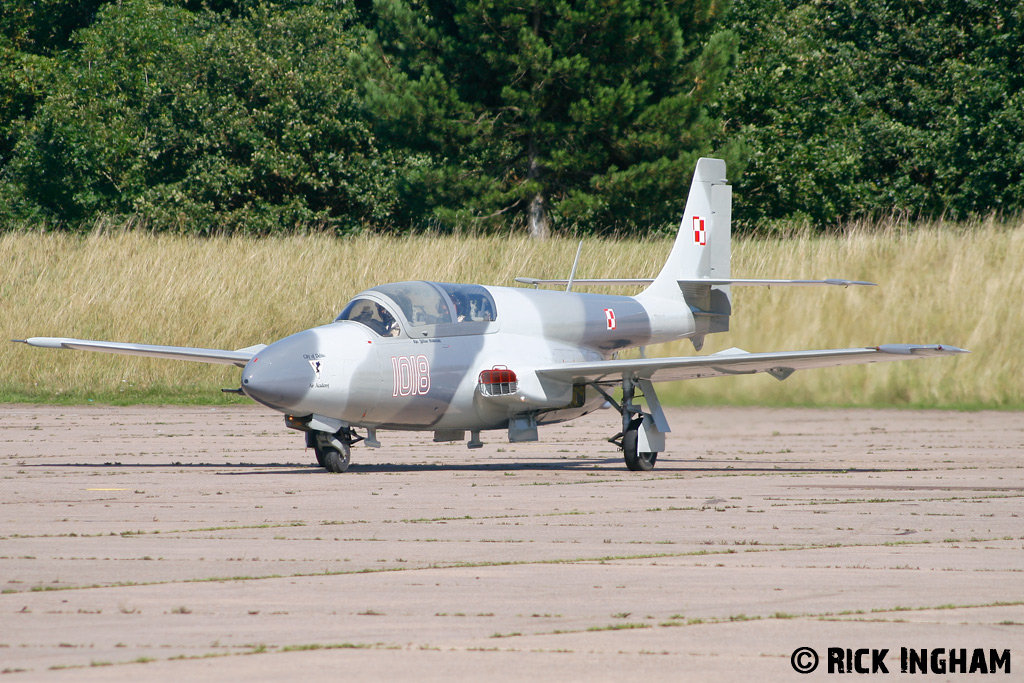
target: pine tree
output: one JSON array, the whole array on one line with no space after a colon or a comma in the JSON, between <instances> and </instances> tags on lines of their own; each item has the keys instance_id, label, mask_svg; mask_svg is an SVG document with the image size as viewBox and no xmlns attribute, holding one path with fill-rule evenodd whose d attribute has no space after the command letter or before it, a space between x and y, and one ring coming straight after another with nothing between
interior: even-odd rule
<instances>
[{"instance_id":1,"label":"pine tree","mask_svg":"<svg viewBox=\"0 0 1024 683\"><path fill-rule=\"evenodd\" d=\"M552 224L605 232L675 222L695 159L712 152L711 139L721 131L721 124L707 113L736 56L735 36L715 29L723 4L688 0L375 0L364 15L371 32L357 60L366 99L381 137L404 151L407 162L401 181L409 221L486 227L496 219L527 224L531 236L546 237ZM717 150L734 157L733 149Z\"/></svg>"}]
</instances>

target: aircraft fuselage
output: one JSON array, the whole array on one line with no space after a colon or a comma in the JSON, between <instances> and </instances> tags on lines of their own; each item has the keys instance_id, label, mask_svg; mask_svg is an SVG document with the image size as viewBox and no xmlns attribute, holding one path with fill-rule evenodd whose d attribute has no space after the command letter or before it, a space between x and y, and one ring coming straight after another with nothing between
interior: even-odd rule
<instances>
[{"instance_id":1,"label":"aircraft fuselage","mask_svg":"<svg viewBox=\"0 0 1024 683\"><path fill-rule=\"evenodd\" d=\"M253 399L291 416L319 415L340 420L352 426L389 429L471 430L504 428L514 413L535 412L539 424L574 419L600 406L606 399L593 388L543 380L529 369L542 365L602 360L621 350L682 338L695 331L692 313L682 306L674 317L659 309L657 316L635 297L497 287L479 287L492 297L492 320L415 325L402 314L402 307L388 297L386 287L358 294L356 300L370 300L390 310L401 331L392 337L354 320L341 320L292 335L266 347L248 363L242 374L242 390ZM514 373L516 389L503 394L500 385L495 392L481 373L494 370ZM455 309L454 297L445 297L441 304ZM496 380L514 375L492 376Z\"/></svg>"}]
</instances>

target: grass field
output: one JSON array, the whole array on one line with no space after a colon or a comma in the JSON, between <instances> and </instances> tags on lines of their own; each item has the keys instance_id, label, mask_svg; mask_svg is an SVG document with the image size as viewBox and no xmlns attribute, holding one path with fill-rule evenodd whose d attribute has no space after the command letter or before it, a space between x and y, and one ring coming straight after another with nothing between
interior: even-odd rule
<instances>
[{"instance_id":1,"label":"grass field","mask_svg":"<svg viewBox=\"0 0 1024 683\"><path fill-rule=\"evenodd\" d=\"M862 346L899 342L946 343L972 350L969 356L798 373L781 383L767 376L714 379L666 385L659 395L673 404L727 404L1024 408L1024 363L1014 344L1024 331L1024 223L986 223L906 226L853 226L841 235L734 239L734 277L843 277L878 282L878 288L734 288L732 332L709 337L703 354L734 346L753 351ZM341 239L326 236L198 239L117 231L81 237L50 233L8 233L0 236L0 261L3 265L1 327L7 339L35 336L63 336L233 349L270 341L332 319L354 293L382 282L419 279L512 285L514 276L565 277L578 243L566 237L538 243L518 236L423 236L396 238L370 235ZM6 342L0 345L0 401L140 403L144 402L216 403L243 400L221 394L220 387L238 387L238 370L230 367L31 348ZM669 240L586 240L577 277L641 277L655 275L670 248ZM692 345L682 342L648 349L648 355L691 355Z\"/></svg>"}]
</instances>

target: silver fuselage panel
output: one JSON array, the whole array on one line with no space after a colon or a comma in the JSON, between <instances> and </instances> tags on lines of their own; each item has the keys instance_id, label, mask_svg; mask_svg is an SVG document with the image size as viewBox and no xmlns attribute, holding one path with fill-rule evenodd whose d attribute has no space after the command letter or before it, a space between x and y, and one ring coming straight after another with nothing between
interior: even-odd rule
<instances>
[{"instance_id":1,"label":"silver fuselage panel","mask_svg":"<svg viewBox=\"0 0 1024 683\"><path fill-rule=\"evenodd\" d=\"M291 416L321 415L355 426L389 429L461 430L506 428L512 415L534 413L541 424L579 417L601 405L605 399L593 388L538 376L532 369L542 365L603 360L622 350L686 337L694 331L694 319L688 308L677 305L678 315L650 311L635 297L482 286L461 286L422 282L387 285L359 293L352 302L372 301L383 309L376 312L370 305L347 306L337 321L290 336L263 349L242 371L242 389L253 399ZM480 385L482 372L503 367L516 374L515 388L496 395ZM398 329L383 330L389 315L394 317ZM344 319L350 309L367 320ZM476 297L456 300L465 287Z\"/></svg>"}]
</instances>

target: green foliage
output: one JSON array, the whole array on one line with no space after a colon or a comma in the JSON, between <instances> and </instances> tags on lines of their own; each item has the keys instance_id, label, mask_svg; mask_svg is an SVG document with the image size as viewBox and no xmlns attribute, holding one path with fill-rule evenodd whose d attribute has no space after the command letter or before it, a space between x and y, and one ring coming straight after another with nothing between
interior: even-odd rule
<instances>
[{"instance_id":1,"label":"green foliage","mask_svg":"<svg viewBox=\"0 0 1024 683\"><path fill-rule=\"evenodd\" d=\"M906 215L962 217L994 211L1020 211L1024 203L1024 100L1021 95L1024 10L1019 3L1006 1L874 2L867 0L800 3L781 0L738 0L729 25L742 37L742 59L721 108L732 124L728 135L737 136L750 150L749 166L737 185L736 216L750 225L783 218L805 219L820 226L855 217L894 213Z\"/></svg>"},{"instance_id":2,"label":"green foliage","mask_svg":"<svg viewBox=\"0 0 1024 683\"><path fill-rule=\"evenodd\" d=\"M494 219L520 221L537 206L563 224L586 224L592 231L675 223L695 158L712 152L711 139L722 127L706 111L736 57L734 35L714 30L721 5L684 1L651 0L570 2L563 0L464 0L456 2L401 0L377 0L367 18L373 32L358 59L365 99L383 139L417 157L418 163L407 168L401 181L403 203L413 221L431 215L443 224Z\"/></svg>"},{"instance_id":3,"label":"green foliage","mask_svg":"<svg viewBox=\"0 0 1024 683\"><path fill-rule=\"evenodd\" d=\"M110 0L5 0L0 6L0 172L4 168L12 153L16 132L15 121L32 117L37 100L44 95L46 81L43 77L53 61L49 57L71 47L71 37L75 31L88 25L92 22L99 7ZM0 201L0 219L19 214L19 208L11 206L15 201L0 174L0 198L8 201Z\"/></svg>"},{"instance_id":4,"label":"green foliage","mask_svg":"<svg viewBox=\"0 0 1024 683\"><path fill-rule=\"evenodd\" d=\"M15 138L15 121L30 116L40 93L41 73L44 73L49 65L50 60L16 49L14 43L5 37L0 36L0 171L10 157Z\"/></svg>"},{"instance_id":5,"label":"green foliage","mask_svg":"<svg viewBox=\"0 0 1024 683\"><path fill-rule=\"evenodd\" d=\"M0 229L37 224L79 230L128 218L151 229L207 233L423 228L508 229L604 232L674 229L696 157L712 154L726 158L735 190L734 215L738 229L761 229L794 220L820 228L863 217L952 217L1021 212L1024 202L1024 5L1010 1L732 0L733 5L705 0L52 0L4 0L0 5Z\"/></svg>"},{"instance_id":6,"label":"green foliage","mask_svg":"<svg viewBox=\"0 0 1024 683\"><path fill-rule=\"evenodd\" d=\"M85 228L99 215L139 215L153 228L203 232L236 231L260 233L317 226L349 231L367 221L386 223L393 194L389 154L378 152L345 67L351 42L349 12L342 6L297 2L283 7L260 3L236 17L168 6L154 0L132 0L105 8L93 25L77 34L78 49L66 56L31 120L23 124L9 171L25 204L36 206L43 217Z\"/></svg>"},{"instance_id":7,"label":"green foliage","mask_svg":"<svg viewBox=\"0 0 1024 683\"><path fill-rule=\"evenodd\" d=\"M70 47L72 33L92 23L98 9L110 0L9 0L4 0L0 13L0 35L8 39L16 50L37 54L52 54Z\"/></svg>"}]
</instances>

